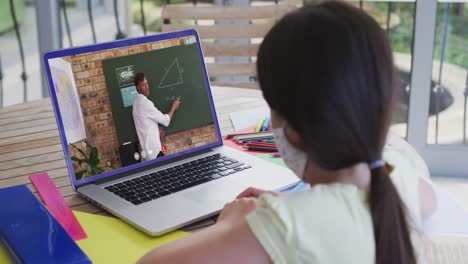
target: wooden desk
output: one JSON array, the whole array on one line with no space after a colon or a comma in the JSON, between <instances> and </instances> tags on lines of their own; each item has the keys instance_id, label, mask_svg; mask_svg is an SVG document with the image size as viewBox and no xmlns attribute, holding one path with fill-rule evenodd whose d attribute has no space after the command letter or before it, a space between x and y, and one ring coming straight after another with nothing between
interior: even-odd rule
<instances>
[{"instance_id":1,"label":"wooden desk","mask_svg":"<svg viewBox=\"0 0 468 264\"><path fill-rule=\"evenodd\" d=\"M36 192L28 177L34 173L45 171L49 174L72 209L97 214L108 214L101 209L91 204L76 194L71 187L56 123L50 99L49 98L7 107L0 109L0 188L23 184L27 184L32 191ZM261 91L248 89L219 87L213 87L212 91L218 118L223 135L232 132L233 128L228 113L266 106L266 102L262 98Z\"/></svg>"}]
</instances>

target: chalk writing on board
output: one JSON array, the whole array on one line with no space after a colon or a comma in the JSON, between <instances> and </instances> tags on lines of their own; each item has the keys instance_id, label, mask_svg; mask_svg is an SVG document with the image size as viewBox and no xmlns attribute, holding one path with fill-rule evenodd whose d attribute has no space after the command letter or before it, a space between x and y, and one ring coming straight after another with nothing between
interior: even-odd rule
<instances>
[{"instance_id":1,"label":"chalk writing on board","mask_svg":"<svg viewBox=\"0 0 468 264\"><path fill-rule=\"evenodd\" d=\"M183 71L180 66L177 58L175 58L172 62L168 68L165 68L165 72L159 84L158 88L164 88L171 87L176 85L183 84L182 71L183 73Z\"/></svg>"},{"instance_id":2,"label":"chalk writing on board","mask_svg":"<svg viewBox=\"0 0 468 264\"><path fill-rule=\"evenodd\" d=\"M171 96L169 96L165 97L165 101L168 102L172 102L178 99L181 100L182 98L181 96L173 95Z\"/></svg>"}]
</instances>

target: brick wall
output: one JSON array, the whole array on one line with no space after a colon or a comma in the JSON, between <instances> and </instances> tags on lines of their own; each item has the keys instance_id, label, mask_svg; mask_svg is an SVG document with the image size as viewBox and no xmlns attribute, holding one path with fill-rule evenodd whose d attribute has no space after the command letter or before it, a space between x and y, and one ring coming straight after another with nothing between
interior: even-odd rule
<instances>
[{"instance_id":1,"label":"brick wall","mask_svg":"<svg viewBox=\"0 0 468 264\"><path fill-rule=\"evenodd\" d=\"M108 93L102 67L102 60L112 58L154 50L184 44L183 39L176 39L168 41L149 43L83 54L62 58L71 63L85 123L87 139L89 143L97 147L102 154L101 166L105 167L108 159L116 169L122 166L119 155L118 148L119 146ZM185 131L170 135L163 139L163 144L167 145L167 150L166 154L170 154L185 150L205 144L217 141L214 124L202 127ZM77 155L77 151L71 147L69 148L71 155ZM190 146L187 142L187 138L191 139L192 143ZM81 143L76 145L81 147Z\"/></svg>"},{"instance_id":2,"label":"brick wall","mask_svg":"<svg viewBox=\"0 0 468 264\"><path fill-rule=\"evenodd\" d=\"M215 132L215 128L214 124L205 126L198 128L177 133L165 137L162 142L167 148L166 155L171 154L190 149L196 147L215 142L217 141L217 137ZM190 138L190 141L186 140Z\"/></svg>"}]
</instances>

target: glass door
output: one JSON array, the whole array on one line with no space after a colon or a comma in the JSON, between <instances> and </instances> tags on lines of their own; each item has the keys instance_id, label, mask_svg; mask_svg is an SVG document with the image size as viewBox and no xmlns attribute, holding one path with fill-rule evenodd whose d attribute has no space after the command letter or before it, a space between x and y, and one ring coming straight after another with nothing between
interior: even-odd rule
<instances>
[{"instance_id":1,"label":"glass door","mask_svg":"<svg viewBox=\"0 0 468 264\"><path fill-rule=\"evenodd\" d=\"M412 62L414 33L414 29L416 2L413 0L367 0L363 1L353 0L348 0L354 5L364 10L375 19L386 33L393 49L394 59L398 72L400 81L399 88L399 99L394 110L393 120L391 130L405 139L407 136L410 92L411 94L410 84L412 73Z\"/></svg>"},{"instance_id":2,"label":"glass door","mask_svg":"<svg viewBox=\"0 0 468 264\"><path fill-rule=\"evenodd\" d=\"M410 104L408 130L408 141L419 151L426 161L433 175L440 176L451 176L468 177L467 113L468 77L468 5L466 0L459 1L443 0L426 0L417 2L416 7L413 53Z\"/></svg>"}]
</instances>

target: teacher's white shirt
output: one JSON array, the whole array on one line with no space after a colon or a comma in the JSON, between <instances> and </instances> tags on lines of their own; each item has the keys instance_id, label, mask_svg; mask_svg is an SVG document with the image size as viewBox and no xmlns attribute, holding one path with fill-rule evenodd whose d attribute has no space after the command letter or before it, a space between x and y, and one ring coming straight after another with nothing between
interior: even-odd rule
<instances>
[{"instance_id":1,"label":"teacher's white shirt","mask_svg":"<svg viewBox=\"0 0 468 264\"><path fill-rule=\"evenodd\" d=\"M134 102L132 113L138 137L142 151L142 156L144 160L150 160L156 158L161 150L161 144L159 132L158 123L166 127L170 124L170 118L168 114L164 114L157 109L152 101L142 94L138 94L138 95Z\"/></svg>"}]
</instances>

